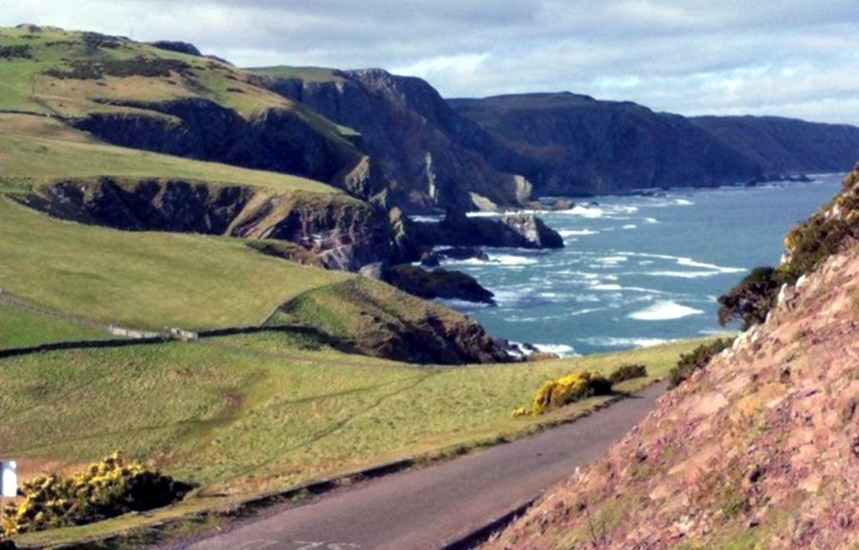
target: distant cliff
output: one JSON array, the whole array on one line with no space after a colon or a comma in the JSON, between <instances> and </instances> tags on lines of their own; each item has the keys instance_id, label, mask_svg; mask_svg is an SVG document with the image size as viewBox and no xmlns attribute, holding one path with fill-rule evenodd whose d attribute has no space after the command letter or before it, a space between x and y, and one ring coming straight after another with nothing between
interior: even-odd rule
<instances>
[{"instance_id":1,"label":"distant cliff","mask_svg":"<svg viewBox=\"0 0 859 550\"><path fill-rule=\"evenodd\" d=\"M780 174L837 171L846 171L859 156L859 128L853 126L813 123L800 120L775 117L722 117L708 116L689 118L691 122L709 131L723 143L757 163L766 174Z\"/></svg>"},{"instance_id":2,"label":"distant cliff","mask_svg":"<svg viewBox=\"0 0 859 550\"><path fill-rule=\"evenodd\" d=\"M259 83L295 102L299 102L338 124L349 127L360 134L360 146L371 158L381 180L385 181L385 202L413 212L453 208L464 211L489 203L506 206L521 204L531 198L531 186L523 177L505 171L501 162L493 162L504 155L504 148L490 135L476 124L452 110L436 90L421 79L394 75L382 70L341 71L318 69L271 68L253 70L260 76Z\"/></svg>"},{"instance_id":3,"label":"distant cliff","mask_svg":"<svg viewBox=\"0 0 859 550\"><path fill-rule=\"evenodd\" d=\"M520 153L515 168L522 172L535 186L538 193L550 195L577 195L621 192L636 188L663 186L703 186L740 181L758 177L763 173L759 165L714 137L711 133L680 116L655 112L634 103L599 101L587 96L564 93L496 96L483 99L454 99L447 101L457 112L476 122L506 146Z\"/></svg>"}]
</instances>

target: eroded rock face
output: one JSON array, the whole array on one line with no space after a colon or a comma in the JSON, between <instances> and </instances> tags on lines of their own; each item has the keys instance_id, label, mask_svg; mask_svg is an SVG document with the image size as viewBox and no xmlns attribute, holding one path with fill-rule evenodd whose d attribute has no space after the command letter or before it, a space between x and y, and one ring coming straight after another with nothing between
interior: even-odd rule
<instances>
[{"instance_id":1,"label":"eroded rock face","mask_svg":"<svg viewBox=\"0 0 859 550\"><path fill-rule=\"evenodd\" d=\"M34 199L31 204L57 217L126 230L151 230L226 235L251 239L270 239L290 242L298 246L298 251L278 251L277 255L313 265L349 271L358 271L362 266L384 261L389 253L389 228L385 219L370 205L341 194L278 193L264 192L241 186L214 186L177 180L119 181L102 177L98 182L69 181L55 185L42 200Z\"/></svg>"},{"instance_id":2,"label":"eroded rock face","mask_svg":"<svg viewBox=\"0 0 859 550\"><path fill-rule=\"evenodd\" d=\"M149 110L152 114L114 114L94 113L73 123L75 127L89 132L113 144L194 159L219 162L244 167L303 176L330 184L364 200L379 190L368 160L351 142L333 132L321 132L308 121L308 117L301 117L286 109L269 109L246 119L234 111L212 101L201 99L185 99L162 103L144 103L126 102L121 105Z\"/></svg>"},{"instance_id":3,"label":"eroded rock face","mask_svg":"<svg viewBox=\"0 0 859 550\"><path fill-rule=\"evenodd\" d=\"M427 299L441 298L446 299L454 299L479 303L494 304L494 294L483 287L472 277L462 272L437 268L431 271L426 271L420 267L409 265L399 265L388 270L384 276L384 280L396 287L413 295Z\"/></svg>"},{"instance_id":4,"label":"eroded rock face","mask_svg":"<svg viewBox=\"0 0 859 550\"><path fill-rule=\"evenodd\" d=\"M417 78L396 76L381 70L335 71L331 81L304 81L297 78L260 81L273 90L290 99L307 105L330 120L358 131L361 135L361 148L373 159L388 190L387 206L398 206L410 212L417 212L453 208L464 211L474 210L476 202L512 207L530 199L532 185L525 178L493 164L490 159L514 155L473 122L456 114L430 85Z\"/></svg>"},{"instance_id":5,"label":"eroded rock face","mask_svg":"<svg viewBox=\"0 0 859 550\"><path fill-rule=\"evenodd\" d=\"M481 217L469 217L460 213L449 211L446 217L439 223L427 223L415 224L415 229L422 243L432 246L475 247L485 246L535 249L550 248L560 248L564 246L563 238L534 215L521 213L505 215L499 220Z\"/></svg>"}]
</instances>

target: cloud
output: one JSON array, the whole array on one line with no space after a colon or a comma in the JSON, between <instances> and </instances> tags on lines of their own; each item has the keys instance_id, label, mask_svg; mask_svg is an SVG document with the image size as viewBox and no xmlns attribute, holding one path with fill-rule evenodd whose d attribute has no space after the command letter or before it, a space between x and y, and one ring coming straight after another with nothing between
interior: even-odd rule
<instances>
[{"instance_id":1,"label":"cloud","mask_svg":"<svg viewBox=\"0 0 859 550\"><path fill-rule=\"evenodd\" d=\"M426 78L446 96L482 96L503 93L569 90L602 98L635 101L656 109L688 114L718 113L769 114L859 124L859 90L850 77L859 57L859 35L854 29L859 7L854 0L784 0L778 4L735 0L687 0L681 3L664 0L604 0L597 3L562 0L412 0L408 2L385 0L346 1L342 0L168 0L129 1L83 0L72 3L56 0L0 1L0 23L7 25L29 22L128 35L140 40L171 39L193 42L204 51L224 57L242 66L286 64L346 68L381 67Z\"/></svg>"}]
</instances>

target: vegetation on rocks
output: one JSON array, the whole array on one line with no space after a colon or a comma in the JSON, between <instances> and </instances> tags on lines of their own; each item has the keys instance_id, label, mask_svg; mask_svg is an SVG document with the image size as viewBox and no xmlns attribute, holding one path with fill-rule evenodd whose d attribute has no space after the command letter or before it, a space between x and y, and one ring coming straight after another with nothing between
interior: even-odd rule
<instances>
[{"instance_id":1,"label":"vegetation on rocks","mask_svg":"<svg viewBox=\"0 0 859 550\"><path fill-rule=\"evenodd\" d=\"M690 377L694 372L704 369L713 357L720 353L731 346L733 341L731 338L722 338L699 346L690 352L682 355L674 368L672 368L669 374L669 387L674 388L678 386Z\"/></svg>"},{"instance_id":2,"label":"vegetation on rocks","mask_svg":"<svg viewBox=\"0 0 859 550\"><path fill-rule=\"evenodd\" d=\"M6 505L3 511L3 531L7 536L59 527L92 523L134 511L141 512L165 506L182 498L190 490L189 486L135 463L126 464L119 452L115 453L96 464L92 464L87 470L67 477L56 474L42 475L23 483L21 490L22 503Z\"/></svg>"},{"instance_id":3,"label":"vegetation on rocks","mask_svg":"<svg viewBox=\"0 0 859 550\"><path fill-rule=\"evenodd\" d=\"M760 267L755 269L734 288L720 298L719 320L722 326L735 319L742 320L742 329L746 330L755 324L764 322L769 312L776 304L779 291L783 285L796 283L800 278L813 272L828 258L859 238L859 166L844 179L842 191L827 205L822 208L813 216L790 231L785 239L786 254L779 267Z\"/></svg>"}]
</instances>

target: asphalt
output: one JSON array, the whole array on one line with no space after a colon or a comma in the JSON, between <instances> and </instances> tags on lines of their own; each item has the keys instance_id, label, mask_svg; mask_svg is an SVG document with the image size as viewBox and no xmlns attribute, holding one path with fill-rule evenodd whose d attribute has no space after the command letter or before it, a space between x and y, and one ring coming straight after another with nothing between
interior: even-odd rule
<instances>
[{"instance_id":1,"label":"asphalt","mask_svg":"<svg viewBox=\"0 0 859 550\"><path fill-rule=\"evenodd\" d=\"M654 408L656 400L665 390L665 384L657 384L634 397L625 399L573 423L548 430L537 435L422 469L393 475L245 524L224 533L195 541L179 548L198 550L252 550L273 549L296 550L355 550L375 549L406 550L438 549L484 526L529 501L554 484L569 477L576 469L597 459Z\"/></svg>"}]
</instances>

